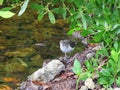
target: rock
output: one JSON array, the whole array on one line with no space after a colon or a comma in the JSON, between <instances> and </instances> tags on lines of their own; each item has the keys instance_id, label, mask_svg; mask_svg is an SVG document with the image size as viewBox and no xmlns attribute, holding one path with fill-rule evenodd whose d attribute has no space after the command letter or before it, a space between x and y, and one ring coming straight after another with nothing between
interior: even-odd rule
<instances>
[{"instance_id":1,"label":"rock","mask_svg":"<svg viewBox=\"0 0 120 90\"><path fill-rule=\"evenodd\" d=\"M105 88L100 88L102 89L98 89L101 90L105 90Z\"/></svg>"},{"instance_id":2,"label":"rock","mask_svg":"<svg viewBox=\"0 0 120 90\"><path fill-rule=\"evenodd\" d=\"M86 55L87 60L88 59L92 58L95 54L95 52L91 52L87 54Z\"/></svg>"},{"instance_id":3,"label":"rock","mask_svg":"<svg viewBox=\"0 0 120 90\"><path fill-rule=\"evenodd\" d=\"M93 50L98 51L96 50L101 50L102 46L100 45L97 46L92 49Z\"/></svg>"},{"instance_id":4,"label":"rock","mask_svg":"<svg viewBox=\"0 0 120 90\"><path fill-rule=\"evenodd\" d=\"M120 90L120 88L114 88L114 90Z\"/></svg>"},{"instance_id":5,"label":"rock","mask_svg":"<svg viewBox=\"0 0 120 90\"><path fill-rule=\"evenodd\" d=\"M28 76L28 79L32 81L35 80L40 81L47 82L53 79L54 79L55 76L65 69L65 67L63 63L58 60L53 60L51 61L46 65L42 68L39 69L30 76Z\"/></svg>"},{"instance_id":6,"label":"rock","mask_svg":"<svg viewBox=\"0 0 120 90\"><path fill-rule=\"evenodd\" d=\"M87 86L83 86L78 90L88 90L88 87Z\"/></svg>"},{"instance_id":7,"label":"rock","mask_svg":"<svg viewBox=\"0 0 120 90\"><path fill-rule=\"evenodd\" d=\"M93 90L95 87L95 85L92 79L90 78L88 78L85 82L85 86L89 87L88 88Z\"/></svg>"}]
</instances>

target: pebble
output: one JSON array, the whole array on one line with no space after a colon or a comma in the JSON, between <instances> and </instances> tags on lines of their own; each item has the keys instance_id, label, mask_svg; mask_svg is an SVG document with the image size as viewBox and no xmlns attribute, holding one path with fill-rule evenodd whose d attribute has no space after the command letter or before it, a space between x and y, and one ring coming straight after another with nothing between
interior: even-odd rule
<instances>
[{"instance_id":1,"label":"pebble","mask_svg":"<svg viewBox=\"0 0 120 90\"><path fill-rule=\"evenodd\" d=\"M95 85L92 79L90 78L86 79L86 80L84 84L86 84L84 85L88 87L88 89L90 89L94 90L95 86Z\"/></svg>"},{"instance_id":2,"label":"pebble","mask_svg":"<svg viewBox=\"0 0 120 90\"><path fill-rule=\"evenodd\" d=\"M88 87L87 86L83 86L78 90L88 90Z\"/></svg>"}]
</instances>

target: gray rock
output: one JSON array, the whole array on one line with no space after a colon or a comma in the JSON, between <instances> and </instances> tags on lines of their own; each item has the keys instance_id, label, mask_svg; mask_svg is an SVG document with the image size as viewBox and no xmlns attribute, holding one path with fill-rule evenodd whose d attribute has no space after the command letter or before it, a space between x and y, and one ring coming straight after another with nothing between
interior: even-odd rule
<instances>
[{"instance_id":1,"label":"gray rock","mask_svg":"<svg viewBox=\"0 0 120 90\"><path fill-rule=\"evenodd\" d=\"M87 86L83 86L78 90L88 90L88 87Z\"/></svg>"},{"instance_id":2,"label":"gray rock","mask_svg":"<svg viewBox=\"0 0 120 90\"><path fill-rule=\"evenodd\" d=\"M36 80L40 81L47 82L53 79L54 79L55 76L65 69L65 67L63 63L58 60L55 59L55 60L50 61L49 63L42 68L39 69L32 74L33 75L28 76L28 80L32 80L30 81Z\"/></svg>"},{"instance_id":3,"label":"gray rock","mask_svg":"<svg viewBox=\"0 0 120 90\"><path fill-rule=\"evenodd\" d=\"M100 45L97 46L92 49L92 50L99 51L97 50L101 50L102 46Z\"/></svg>"},{"instance_id":4,"label":"gray rock","mask_svg":"<svg viewBox=\"0 0 120 90\"><path fill-rule=\"evenodd\" d=\"M114 90L120 90L120 88L114 88Z\"/></svg>"},{"instance_id":5,"label":"gray rock","mask_svg":"<svg viewBox=\"0 0 120 90\"><path fill-rule=\"evenodd\" d=\"M90 78L88 78L85 82L85 86L86 86L90 89L94 90L95 86L95 85L92 79Z\"/></svg>"},{"instance_id":6,"label":"gray rock","mask_svg":"<svg viewBox=\"0 0 120 90\"><path fill-rule=\"evenodd\" d=\"M86 54L86 58L88 59L92 58L95 54L95 52L91 52Z\"/></svg>"}]
</instances>

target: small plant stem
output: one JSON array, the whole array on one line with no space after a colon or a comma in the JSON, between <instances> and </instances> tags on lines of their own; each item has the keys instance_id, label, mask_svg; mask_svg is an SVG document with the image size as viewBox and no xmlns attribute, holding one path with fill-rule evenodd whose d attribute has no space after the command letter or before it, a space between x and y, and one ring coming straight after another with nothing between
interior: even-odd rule
<instances>
[{"instance_id":1,"label":"small plant stem","mask_svg":"<svg viewBox=\"0 0 120 90\"><path fill-rule=\"evenodd\" d=\"M76 90L78 90L78 86L80 79L80 77L79 77L76 82Z\"/></svg>"}]
</instances>

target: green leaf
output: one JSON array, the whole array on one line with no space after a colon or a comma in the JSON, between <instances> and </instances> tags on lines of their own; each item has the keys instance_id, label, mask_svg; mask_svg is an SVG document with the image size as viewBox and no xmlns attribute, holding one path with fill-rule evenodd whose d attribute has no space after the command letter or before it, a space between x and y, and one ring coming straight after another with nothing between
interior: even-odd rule
<instances>
[{"instance_id":1,"label":"green leaf","mask_svg":"<svg viewBox=\"0 0 120 90\"><path fill-rule=\"evenodd\" d=\"M113 26L111 30L112 31L118 29L116 28L120 28L120 24L117 24L113 25Z\"/></svg>"},{"instance_id":2,"label":"green leaf","mask_svg":"<svg viewBox=\"0 0 120 90\"><path fill-rule=\"evenodd\" d=\"M6 8L2 8L1 11L8 11L12 9L12 7L4 7Z\"/></svg>"},{"instance_id":3,"label":"green leaf","mask_svg":"<svg viewBox=\"0 0 120 90\"><path fill-rule=\"evenodd\" d=\"M14 15L16 14L10 11L0 11L0 16L4 18L9 18L13 16Z\"/></svg>"},{"instance_id":4,"label":"green leaf","mask_svg":"<svg viewBox=\"0 0 120 90\"><path fill-rule=\"evenodd\" d=\"M112 86L110 85L114 83L114 78L110 77L100 76L99 80L98 78L98 83L102 85L104 85L108 87L108 86Z\"/></svg>"},{"instance_id":5,"label":"green leaf","mask_svg":"<svg viewBox=\"0 0 120 90\"><path fill-rule=\"evenodd\" d=\"M111 56L114 61L117 62L118 60L119 53L114 50L111 51Z\"/></svg>"},{"instance_id":6,"label":"green leaf","mask_svg":"<svg viewBox=\"0 0 120 90\"><path fill-rule=\"evenodd\" d=\"M2 5L4 0L0 0L0 5Z\"/></svg>"},{"instance_id":7,"label":"green leaf","mask_svg":"<svg viewBox=\"0 0 120 90\"><path fill-rule=\"evenodd\" d=\"M65 2L65 0L61 0L59 1Z\"/></svg>"},{"instance_id":8,"label":"green leaf","mask_svg":"<svg viewBox=\"0 0 120 90\"><path fill-rule=\"evenodd\" d=\"M98 80L98 83L102 85L104 85L108 84L108 82L104 77L100 77Z\"/></svg>"},{"instance_id":9,"label":"green leaf","mask_svg":"<svg viewBox=\"0 0 120 90\"><path fill-rule=\"evenodd\" d=\"M85 62L85 66L86 66L88 71L93 71L94 69L92 65L89 60L86 60Z\"/></svg>"},{"instance_id":10,"label":"green leaf","mask_svg":"<svg viewBox=\"0 0 120 90\"><path fill-rule=\"evenodd\" d=\"M21 0L14 0L15 3L17 3Z\"/></svg>"},{"instance_id":11,"label":"green leaf","mask_svg":"<svg viewBox=\"0 0 120 90\"><path fill-rule=\"evenodd\" d=\"M41 20L43 18L44 14L44 12L40 12L42 13L39 13L38 18L38 20Z\"/></svg>"},{"instance_id":12,"label":"green leaf","mask_svg":"<svg viewBox=\"0 0 120 90\"><path fill-rule=\"evenodd\" d=\"M50 11L48 12L48 16L49 18L51 23L55 24L55 19L54 14Z\"/></svg>"},{"instance_id":13,"label":"green leaf","mask_svg":"<svg viewBox=\"0 0 120 90\"><path fill-rule=\"evenodd\" d=\"M75 31L78 31L82 28L78 27L74 27L76 28L71 29L66 33L69 35L73 35L71 34Z\"/></svg>"},{"instance_id":14,"label":"green leaf","mask_svg":"<svg viewBox=\"0 0 120 90\"><path fill-rule=\"evenodd\" d=\"M65 8L62 9L64 9L64 13L62 14L63 16L64 21L65 20L67 15L67 12Z\"/></svg>"},{"instance_id":15,"label":"green leaf","mask_svg":"<svg viewBox=\"0 0 120 90\"><path fill-rule=\"evenodd\" d=\"M75 3L76 7L80 8L84 2L84 0L74 0L74 5Z\"/></svg>"},{"instance_id":16,"label":"green leaf","mask_svg":"<svg viewBox=\"0 0 120 90\"><path fill-rule=\"evenodd\" d=\"M58 8L54 8L52 11L58 14L61 14L65 12L64 8L60 7Z\"/></svg>"},{"instance_id":17,"label":"green leaf","mask_svg":"<svg viewBox=\"0 0 120 90\"><path fill-rule=\"evenodd\" d=\"M113 33L120 34L120 24L116 24L112 26L114 27L110 30L113 31Z\"/></svg>"},{"instance_id":18,"label":"green leaf","mask_svg":"<svg viewBox=\"0 0 120 90\"><path fill-rule=\"evenodd\" d=\"M103 69L101 73L103 76L111 77L112 76L110 72L110 71L109 67L108 69Z\"/></svg>"},{"instance_id":19,"label":"green leaf","mask_svg":"<svg viewBox=\"0 0 120 90\"><path fill-rule=\"evenodd\" d=\"M18 14L18 16L20 16L24 13L27 8L29 1L30 0L25 0L23 5L22 5L20 10Z\"/></svg>"},{"instance_id":20,"label":"green leaf","mask_svg":"<svg viewBox=\"0 0 120 90\"><path fill-rule=\"evenodd\" d=\"M60 7L58 8L54 8L52 11L57 14L62 14L63 15L63 19L66 19L66 9L64 7Z\"/></svg>"},{"instance_id":21,"label":"green leaf","mask_svg":"<svg viewBox=\"0 0 120 90\"><path fill-rule=\"evenodd\" d=\"M109 64L111 67L110 66L111 72L114 76L117 72L118 70L117 64L118 65L113 59L109 59Z\"/></svg>"},{"instance_id":22,"label":"green leaf","mask_svg":"<svg viewBox=\"0 0 120 90\"><path fill-rule=\"evenodd\" d=\"M117 86L120 86L120 77L118 77L118 79L116 81Z\"/></svg>"},{"instance_id":23,"label":"green leaf","mask_svg":"<svg viewBox=\"0 0 120 90\"><path fill-rule=\"evenodd\" d=\"M81 35L85 37L89 35L90 33L90 31L88 30L82 30Z\"/></svg>"},{"instance_id":24,"label":"green leaf","mask_svg":"<svg viewBox=\"0 0 120 90\"><path fill-rule=\"evenodd\" d=\"M45 8L43 6L35 3L31 3L30 6L31 8L35 10L39 10Z\"/></svg>"},{"instance_id":25,"label":"green leaf","mask_svg":"<svg viewBox=\"0 0 120 90\"><path fill-rule=\"evenodd\" d=\"M81 16L82 20L83 26L86 31L87 28L87 24L86 19L84 15Z\"/></svg>"},{"instance_id":26,"label":"green leaf","mask_svg":"<svg viewBox=\"0 0 120 90\"><path fill-rule=\"evenodd\" d=\"M102 32L98 32L97 35L96 35L93 37L96 42L100 42L103 38L103 35L104 31L100 31Z\"/></svg>"},{"instance_id":27,"label":"green leaf","mask_svg":"<svg viewBox=\"0 0 120 90\"><path fill-rule=\"evenodd\" d=\"M75 59L72 70L73 70L73 71L76 75L80 76L80 75L82 72L82 70L80 62L76 59Z\"/></svg>"},{"instance_id":28,"label":"green leaf","mask_svg":"<svg viewBox=\"0 0 120 90\"><path fill-rule=\"evenodd\" d=\"M117 52L118 50L118 41L115 41L114 43L114 47Z\"/></svg>"}]
</instances>

